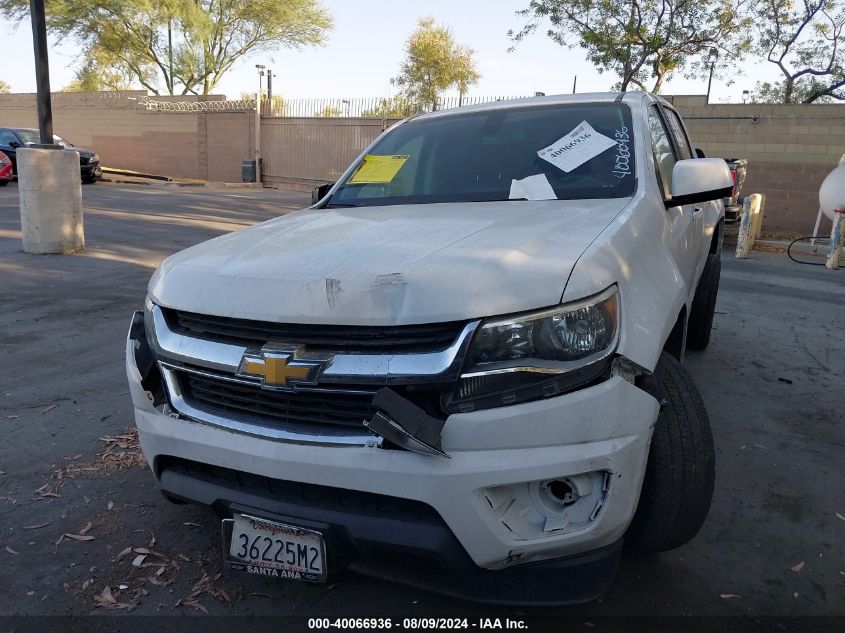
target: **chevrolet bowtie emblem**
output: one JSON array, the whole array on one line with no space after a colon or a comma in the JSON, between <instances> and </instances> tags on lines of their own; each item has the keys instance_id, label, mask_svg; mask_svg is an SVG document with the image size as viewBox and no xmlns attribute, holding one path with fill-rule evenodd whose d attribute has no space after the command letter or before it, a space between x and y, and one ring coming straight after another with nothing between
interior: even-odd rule
<instances>
[{"instance_id":1,"label":"chevrolet bowtie emblem","mask_svg":"<svg viewBox=\"0 0 845 633\"><path fill-rule=\"evenodd\" d=\"M332 360L331 355L308 354L302 352L302 347L278 348L266 346L258 353L247 353L243 355L237 374L242 377L261 378L261 386L268 389L285 390L293 390L299 385L311 385L316 384L319 374Z\"/></svg>"}]
</instances>

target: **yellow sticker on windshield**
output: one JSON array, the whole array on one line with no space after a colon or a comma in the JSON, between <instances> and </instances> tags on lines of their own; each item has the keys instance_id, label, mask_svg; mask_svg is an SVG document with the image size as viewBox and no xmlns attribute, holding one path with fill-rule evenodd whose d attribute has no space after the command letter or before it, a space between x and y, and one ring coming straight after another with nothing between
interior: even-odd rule
<instances>
[{"instance_id":1,"label":"yellow sticker on windshield","mask_svg":"<svg viewBox=\"0 0 845 633\"><path fill-rule=\"evenodd\" d=\"M409 157L408 155L366 155L363 161L357 170L349 180L347 184L385 184L391 182Z\"/></svg>"}]
</instances>

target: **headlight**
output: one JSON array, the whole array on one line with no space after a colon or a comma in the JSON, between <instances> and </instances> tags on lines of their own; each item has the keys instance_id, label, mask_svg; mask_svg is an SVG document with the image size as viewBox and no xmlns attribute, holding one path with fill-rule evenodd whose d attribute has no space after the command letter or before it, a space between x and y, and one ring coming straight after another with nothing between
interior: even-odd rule
<instances>
[{"instance_id":1,"label":"headlight","mask_svg":"<svg viewBox=\"0 0 845 633\"><path fill-rule=\"evenodd\" d=\"M100 157L95 153L94 155L90 157L89 162L91 163L95 163L100 161Z\"/></svg>"},{"instance_id":2,"label":"headlight","mask_svg":"<svg viewBox=\"0 0 845 633\"><path fill-rule=\"evenodd\" d=\"M487 321L480 326L475 335L457 388L447 404L447 408L454 411L465 411L503 405L556 395L593 381L609 370L610 361L618 340L618 292L615 285L598 294L577 302L538 312Z\"/></svg>"}]
</instances>

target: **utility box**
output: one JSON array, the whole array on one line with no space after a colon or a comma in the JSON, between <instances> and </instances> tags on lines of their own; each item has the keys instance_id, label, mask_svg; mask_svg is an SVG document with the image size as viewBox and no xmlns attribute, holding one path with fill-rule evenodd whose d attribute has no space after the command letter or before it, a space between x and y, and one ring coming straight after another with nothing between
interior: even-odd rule
<instances>
[{"instance_id":1,"label":"utility box","mask_svg":"<svg viewBox=\"0 0 845 633\"><path fill-rule=\"evenodd\" d=\"M257 182L256 160L242 160L242 182Z\"/></svg>"}]
</instances>

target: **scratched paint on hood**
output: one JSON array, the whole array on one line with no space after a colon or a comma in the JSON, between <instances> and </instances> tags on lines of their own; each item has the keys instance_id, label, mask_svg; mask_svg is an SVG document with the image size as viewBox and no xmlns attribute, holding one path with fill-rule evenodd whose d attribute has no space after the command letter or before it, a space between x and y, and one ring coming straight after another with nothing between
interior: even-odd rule
<instances>
[{"instance_id":1,"label":"scratched paint on hood","mask_svg":"<svg viewBox=\"0 0 845 633\"><path fill-rule=\"evenodd\" d=\"M304 210L205 242L169 257L152 278L149 289L152 298L162 305L206 314L293 323L329 323L385 325L461 320L528 310L557 304L569 274L581 253L628 203L628 199L561 201L519 201Z\"/></svg>"}]
</instances>

